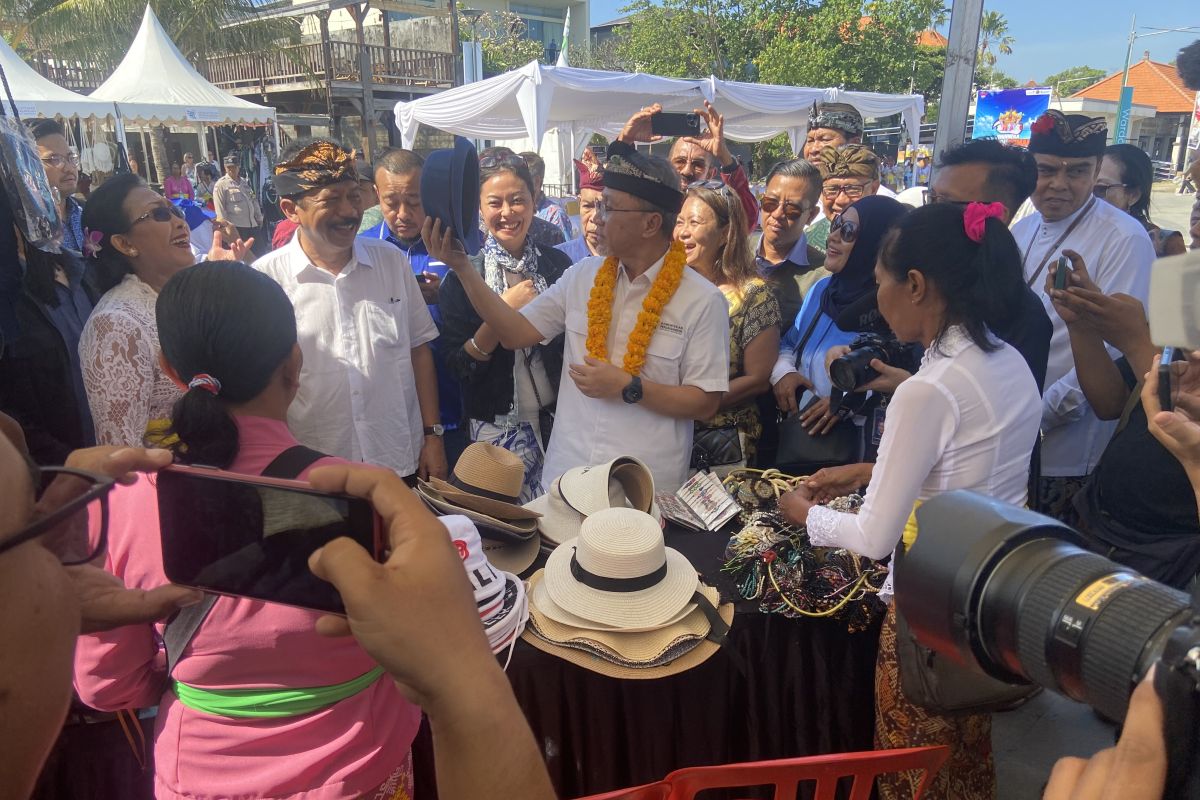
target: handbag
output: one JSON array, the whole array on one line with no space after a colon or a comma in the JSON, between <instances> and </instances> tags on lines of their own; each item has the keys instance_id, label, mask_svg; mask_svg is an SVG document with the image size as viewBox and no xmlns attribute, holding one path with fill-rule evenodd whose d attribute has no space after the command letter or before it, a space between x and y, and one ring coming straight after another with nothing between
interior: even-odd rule
<instances>
[{"instance_id":1,"label":"handbag","mask_svg":"<svg viewBox=\"0 0 1200 800\"><path fill-rule=\"evenodd\" d=\"M556 404L544 405L530 364L530 359L535 351L531 348L525 351L524 363L530 379L530 383L538 406L538 431L541 437L541 445L544 452L548 447L555 419Z\"/></svg>"},{"instance_id":2,"label":"handbag","mask_svg":"<svg viewBox=\"0 0 1200 800\"><path fill-rule=\"evenodd\" d=\"M713 467L725 466L743 463L744 457L739 430L734 424L715 427L697 427L694 433L690 464L691 468L703 471Z\"/></svg>"},{"instance_id":3,"label":"handbag","mask_svg":"<svg viewBox=\"0 0 1200 800\"><path fill-rule=\"evenodd\" d=\"M826 434L814 436L801 425L802 410L780 421L778 427L779 440L776 455L776 466L786 474L809 475L823 468L859 462L862 448L862 434L857 426L844 420ZM821 316L819 312L813 318L795 351L799 355L811 337Z\"/></svg>"}]
</instances>

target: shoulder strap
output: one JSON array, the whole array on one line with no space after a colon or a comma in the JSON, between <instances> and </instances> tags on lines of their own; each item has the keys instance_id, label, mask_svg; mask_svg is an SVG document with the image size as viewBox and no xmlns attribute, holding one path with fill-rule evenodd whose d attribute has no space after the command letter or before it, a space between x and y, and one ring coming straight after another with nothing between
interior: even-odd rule
<instances>
[{"instance_id":1,"label":"shoulder strap","mask_svg":"<svg viewBox=\"0 0 1200 800\"><path fill-rule=\"evenodd\" d=\"M202 602L179 610L166 624L162 637L167 659L165 676L169 679L182 654L210 612L219 595L208 593ZM322 453L299 444L281 452L261 473L264 478L295 479L315 462L327 456Z\"/></svg>"},{"instance_id":2,"label":"shoulder strap","mask_svg":"<svg viewBox=\"0 0 1200 800\"><path fill-rule=\"evenodd\" d=\"M797 359L800 358L807 343L811 337L822 314L821 310L818 306L808 327L794 351L794 354Z\"/></svg>"}]
</instances>

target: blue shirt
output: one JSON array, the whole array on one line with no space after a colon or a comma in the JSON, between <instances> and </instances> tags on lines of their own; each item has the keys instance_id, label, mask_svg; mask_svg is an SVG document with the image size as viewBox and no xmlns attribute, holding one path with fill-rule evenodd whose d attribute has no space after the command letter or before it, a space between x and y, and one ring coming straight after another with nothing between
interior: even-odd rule
<instances>
[{"instance_id":1,"label":"blue shirt","mask_svg":"<svg viewBox=\"0 0 1200 800\"><path fill-rule=\"evenodd\" d=\"M64 259L68 262L65 269L68 280L67 287L55 280L54 287L59 303L57 307L46 305L42 308L63 339L70 360L72 388L79 413L84 440L89 446L95 442L95 433L82 376L79 349L81 334L93 308L92 303L82 286L83 264L75 259Z\"/></svg>"},{"instance_id":2,"label":"blue shirt","mask_svg":"<svg viewBox=\"0 0 1200 800\"><path fill-rule=\"evenodd\" d=\"M588 247L584 236L579 237L555 246L555 248L565 253L572 259L572 263L576 263L583 259L593 255Z\"/></svg>"},{"instance_id":3,"label":"blue shirt","mask_svg":"<svg viewBox=\"0 0 1200 800\"><path fill-rule=\"evenodd\" d=\"M434 355L438 386L441 423L448 430L458 430L463 417L461 385L451 373L446 364L445 354L440 350L440 338L429 343ZM393 235L384 220L378 225L361 232L360 236L389 242L405 252L415 275L419 277L424 273L436 274L439 279L444 279L449 270L447 264L431 258L421 238L407 244ZM426 306L440 332L441 322L438 304L430 304Z\"/></svg>"},{"instance_id":4,"label":"blue shirt","mask_svg":"<svg viewBox=\"0 0 1200 800\"><path fill-rule=\"evenodd\" d=\"M812 383L818 396L828 398L833 386L825 365L826 354L831 347L849 345L856 337L858 333L842 331L829 316L823 313L820 308L821 300L831 280L827 277L817 282L808 293L792 327L786 334L780 344L780 355L789 354L796 365L795 370ZM796 355L795 351L815 318L816 322L802 352Z\"/></svg>"},{"instance_id":5,"label":"blue shirt","mask_svg":"<svg viewBox=\"0 0 1200 800\"><path fill-rule=\"evenodd\" d=\"M67 197L65 217L62 221L63 245L78 253L82 253L83 249L84 236L81 219L83 207L72 197Z\"/></svg>"}]
</instances>

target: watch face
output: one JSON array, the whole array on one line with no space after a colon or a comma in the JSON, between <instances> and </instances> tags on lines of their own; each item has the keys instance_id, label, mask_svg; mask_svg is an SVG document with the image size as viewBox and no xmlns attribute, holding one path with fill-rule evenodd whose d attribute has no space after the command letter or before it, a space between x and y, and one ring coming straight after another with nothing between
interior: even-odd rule
<instances>
[{"instance_id":1,"label":"watch face","mask_svg":"<svg viewBox=\"0 0 1200 800\"><path fill-rule=\"evenodd\" d=\"M631 404L639 402L642 398L642 387L640 381L635 380L623 389L622 393L624 401Z\"/></svg>"}]
</instances>

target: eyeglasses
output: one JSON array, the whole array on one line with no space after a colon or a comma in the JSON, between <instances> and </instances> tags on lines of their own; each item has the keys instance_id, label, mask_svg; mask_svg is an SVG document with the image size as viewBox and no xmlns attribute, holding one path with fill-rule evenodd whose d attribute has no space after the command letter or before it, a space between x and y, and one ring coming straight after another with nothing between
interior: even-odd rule
<instances>
[{"instance_id":1,"label":"eyeglasses","mask_svg":"<svg viewBox=\"0 0 1200 800\"><path fill-rule=\"evenodd\" d=\"M826 198L831 200L836 198L839 194L844 193L849 199L854 200L861 198L869 182L864 183L832 186L824 186L822 189L822 195Z\"/></svg>"},{"instance_id":2,"label":"eyeglasses","mask_svg":"<svg viewBox=\"0 0 1200 800\"><path fill-rule=\"evenodd\" d=\"M623 208L613 208L606 202L602 202L596 208L596 218L604 218L613 213L654 213L654 209L638 208L627 209Z\"/></svg>"},{"instance_id":3,"label":"eyeglasses","mask_svg":"<svg viewBox=\"0 0 1200 800\"><path fill-rule=\"evenodd\" d=\"M157 205L131 222L130 228L146 220L151 219L156 222L163 223L168 222L174 217L180 219L186 219L183 211L173 204Z\"/></svg>"},{"instance_id":4,"label":"eyeglasses","mask_svg":"<svg viewBox=\"0 0 1200 800\"><path fill-rule=\"evenodd\" d=\"M45 165L52 168L60 168L66 164L70 164L77 167L80 165L80 157L72 152L65 156L58 154L51 154L46 156L42 156L40 160Z\"/></svg>"},{"instance_id":5,"label":"eyeglasses","mask_svg":"<svg viewBox=\"0 0 1200 800\"><path fill-rule=\"evenodd\" d=\"M707 179L690 182L686 188L706 189L713 191L719 191L730 192L729 187L723 181L715 179Z\"/></svg>"},{"instance_id":6,"label":"eyeglasses","mask_svg":"<svg viewBox=\"0 0 1200 800\"><path fill-rule=\"evenodd\" d=\"M41 517L0 543L0 554L27 542L44 536L42 545L57 557L64 566L81 565L95 560L106 548L108 521L108 496L115 484L115 479L68 467L44 467L39 469L41 484L37 493L38 502L54 500L58 502L55 510ZM80 486L78 481L85 481L86 488Z\"/></svg>"},{"instance_id":7,"label":"eyeglasses","mask_svg":"<svg viewBox=\"0 0 1200 800\"><path fill-rule=\"evenodd\" d=\"M782 203L783 211L783 216L790 221L799 219L811 210L813 206L806 204L796 204L788 202ZM766 214L771 215L782 205L778 198L770 196L765 196L760 199L760 209Z\"/></svg>"},{"instance_id":8,"label":"eyeglasses","mask_svg":"<svg viewBox=\"0 0 1200 800\"><path fill-rule=\"evenodd\" d=\"M849 244L854 243L857 237L859 231L859 227L858 223L847 219L842 215L838 215L832 222L830 226L830 236L834 233L839 233L841 239L844 243Z\"/></svg>"},{"instance_id":9,"label":"eyeglasses","mask_svg":"<svg viewBox=\"0 0 1200 800\"><path fill-rule=\"evenodd\" d=\"M971 201L955 200L936 193L931 190L927 190L923 200L923 205L949 204L966 207Z\"/></svg>"},{"instance_id":10,"label":"eyeglasses","mask_svg":"<svg viewBox=\"0 0 1200 800\"><path fill-rule=\"evenodd\" d=\"M1093 188L1092 192L1095 197L1102 200L1106 199L1110 190L1114 188L1128 188L1130 184L1120 183L1113 183L1109 184L1096 184Z\"/></svg>"}]
</instances>

